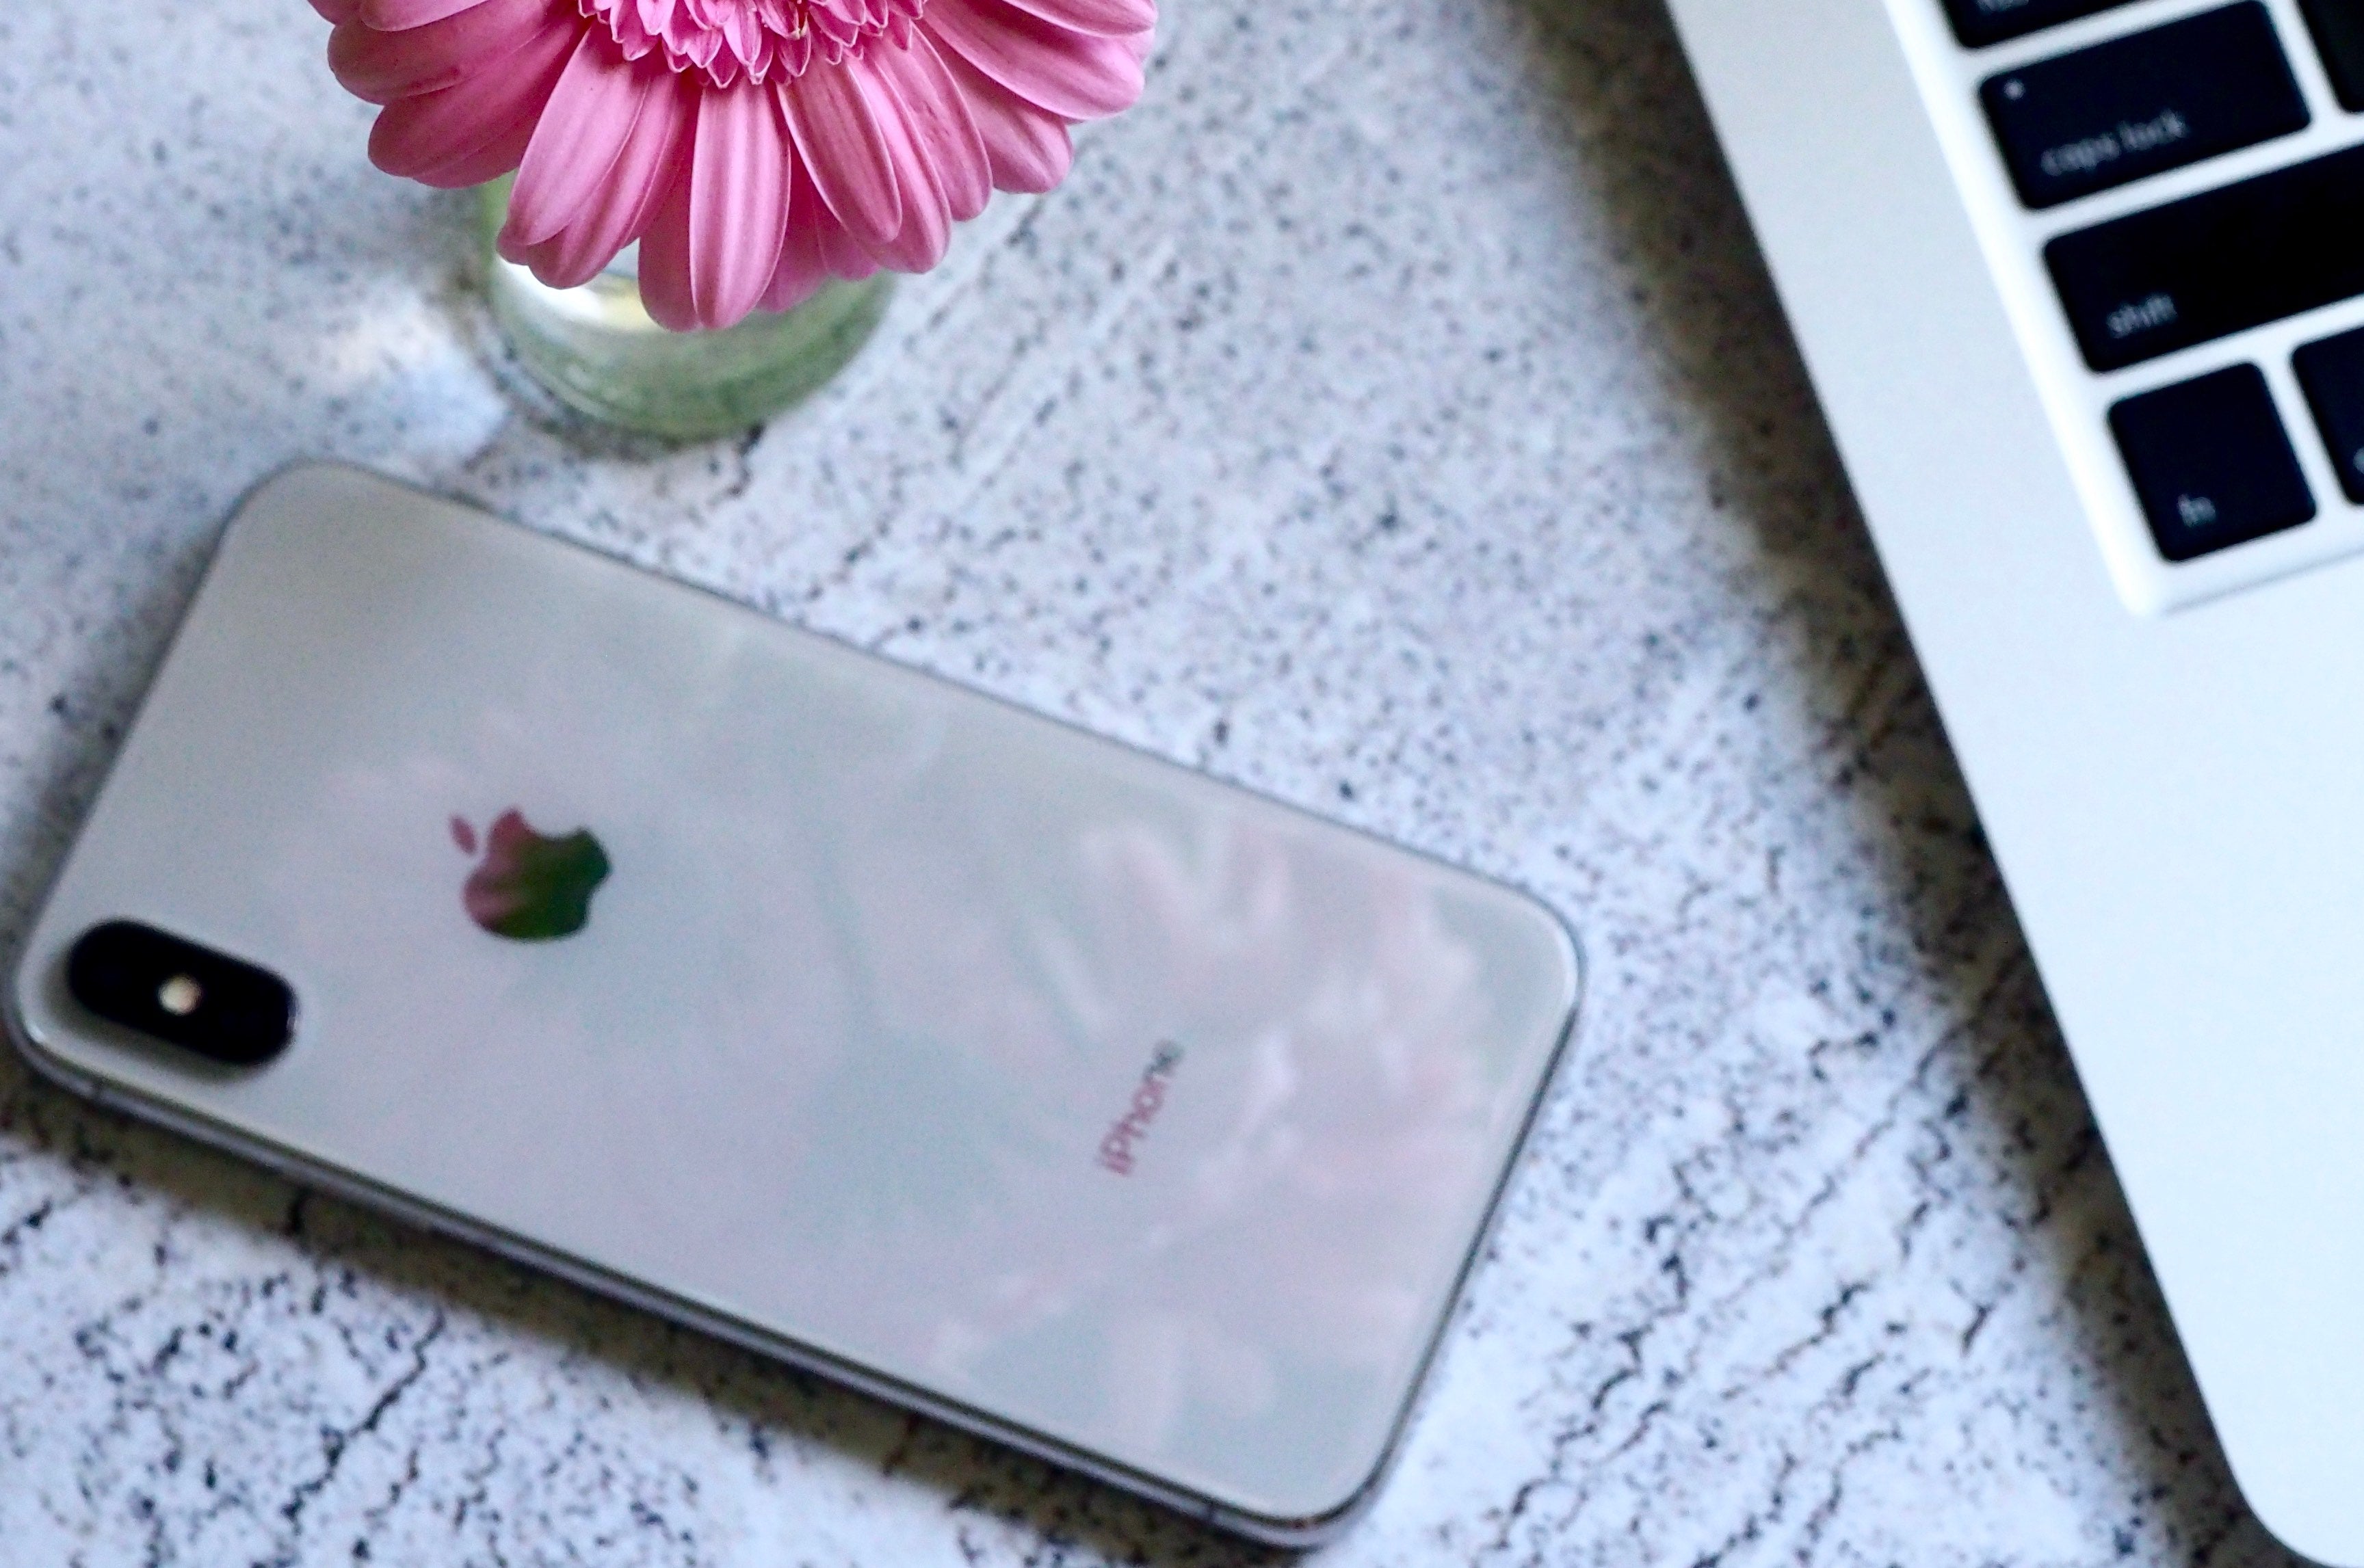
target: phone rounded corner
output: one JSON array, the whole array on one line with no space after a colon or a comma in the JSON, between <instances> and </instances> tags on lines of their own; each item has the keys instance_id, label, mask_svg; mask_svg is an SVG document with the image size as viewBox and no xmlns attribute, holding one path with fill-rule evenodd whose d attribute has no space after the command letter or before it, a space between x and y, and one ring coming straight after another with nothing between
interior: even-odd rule
<instances>
[{"instance_id":1,"label":"phone rounded corner","mask_svg":"<svg viewBox=\"0 0 2364 1568\"><path fill-rule=\"evenodd\" d=\"M326 515L337 515L367 501L398 495L416 501L434 499L418 487L348 461L326 458L300 458L284 463L256 481L237 498L220 532L218 546L224 548L246 533L275 525L300 526Z\"/></svg>"},{"instance_id":2,"label":"phone rounded corner","mask_svg":"<svg viewBox=\"0 0 2364 1568\"><path fill-rule=\"evenodd\" d=\"M39 1076L84 1098L98 1099L102 1090L95 1077L59 1054L42 1034L24 1002L30 964L28 959L11 973L4 995L0 994L0 1032L4 1032L18 1057Z\"/></svg>"},{"instance_id":3,"label":"phone rounded corner","mask_svg":"<svg viewBox=\"0 0 2364 1568\"><path fill-rule=\"evenodd\" d=\"M1556 905L1524 885L1505 882L1496 884L1539 928L1551 950L1557 973L1553 1005L1559 1021L1552 1044L1552 1058L1556 1062L1573 1035L1589 989L1590 966L1588 950L1575 925Z\"/></svg>"},{"instance_id":4,"label":"phone rounded corner","mask_svg":"<svg viewBox=\"0 0 2364 1568\"><path fill-rule=\"evenodd\" d=\"M1340 1500L1310 1508L1272 1512L1220 1504L1211 1504L1207 1513L1209 1522L1263 1545L1295 1552L1308 1551L1333 1543L1371 1509L1393 1468L1400 1443L1391 1441Z\"/></svg>"},{"instance_id":5,"label":"phone rounded corner","mask_svg":"<svg viewBox=\"0 0 2364 1568\"><path fill-rule=\"evenodd\" d=\"M229 512L232 524L262 503L276 502L284 493L299 492L311 485L351 486L357 482L372 485L385 485L395 483L356 463L336 459L321 458L296 458L273 469L251 484L236 500Z\"/></svg>"},{"instance_id":6,"label":"phone rounded corner","mask_svg":"<svg viewBox=\"0 0 2364 1568\"><path fill-rule=\"evenodd\" d=\"M1565 1032L1572 1029L1589 989L1591 963L1582 937L1572 921L1552 903L1530 892L1525 896L1542 913L1556 940L1565 973L1563 998L1567 1022Z\"/></svg>"}]
</instances>

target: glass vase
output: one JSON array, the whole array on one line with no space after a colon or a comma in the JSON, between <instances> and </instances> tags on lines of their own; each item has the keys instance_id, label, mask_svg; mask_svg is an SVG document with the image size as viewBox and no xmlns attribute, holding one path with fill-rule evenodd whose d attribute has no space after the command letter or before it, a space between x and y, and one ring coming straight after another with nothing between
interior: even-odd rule
<instances>
[{"instance_id":1,"label":"glass vase","mask_svg":"<svg viewBox=\"0 0 2364 1568\"><path fill-rule=\"evenodd\" d=\"M831 283L790 311L755 313L729 329L675 333L660 327L643 307L638 287L636 246L629 248L600 275L580 288L552 289L497 253L494 243L507 215L510 180L504 178L481 188L479 246L492 314L519 361L537 382L567 405L598 420L630 430L676 440L709 439L758 425L812 393L845 366L874 332L891 295L893 274L882 272L864 281Z\"/></svg>"}]
</instances>

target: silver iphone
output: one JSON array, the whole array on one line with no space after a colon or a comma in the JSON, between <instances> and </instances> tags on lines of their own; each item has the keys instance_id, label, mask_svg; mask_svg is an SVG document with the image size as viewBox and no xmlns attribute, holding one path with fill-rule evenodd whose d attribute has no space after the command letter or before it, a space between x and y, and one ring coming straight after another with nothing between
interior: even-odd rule
<instances>
[{"instance_id":1,"label":"silver iphone","mask_svg":"<svg viewBox=\"0 0 2364 1568\"><path fill-rule=\"evenodd\" d=\"M1301 1544L1333 1530L1376 1486L1573 1018L1579 960L1561 922L1515 891L492 517L347 469L309 466L268 483L237 517L30 938L7 1000L13 1032L38 1068L94 1097L1260 1537Z\"/></svg>"}]
</instances>

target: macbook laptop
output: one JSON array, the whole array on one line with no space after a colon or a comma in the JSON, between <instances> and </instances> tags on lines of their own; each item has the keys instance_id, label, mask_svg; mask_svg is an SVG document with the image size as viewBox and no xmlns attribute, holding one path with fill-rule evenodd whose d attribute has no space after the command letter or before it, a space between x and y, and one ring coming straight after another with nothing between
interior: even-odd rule
<instances>
[{"instance_id":1,"label":"macbook laptop","mask_svg":"<svg viewBox=\"0 0 2364 1568\"><path fill-rule=\"evenodd\" d=\"M2232 1468L2260 1520L2292 1548L2330 1563L2364 1563L2364 0L1670 0L1671 7Z\"/></svg>"}]
</instances>

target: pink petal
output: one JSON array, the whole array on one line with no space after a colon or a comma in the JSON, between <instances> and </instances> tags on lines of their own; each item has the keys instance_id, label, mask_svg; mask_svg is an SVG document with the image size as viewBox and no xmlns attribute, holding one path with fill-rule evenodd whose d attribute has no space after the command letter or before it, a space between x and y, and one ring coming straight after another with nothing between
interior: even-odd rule
<instances>
[{"instance_id":1,"label":"pink petal","mask_svg":"<svg viewBox=\"0 0 2364 1568\"><path fill-rule=\"evenodd\" d=\"M548 100L520 166L501 241L504 250L537 245L558 233L597 199L642 108L637 70L600 30L585 29Z\"/></svg>"},{"instance_id":2,"label":"pink petal","mask_svg":"<svg viewBox=\"0 0 2364 1568\"><path fill-rule=\"evenodd\" d=\"M865 60L892 90L918 159L931 170L953 220L965 221L981 214L990 198L992 183L988 151L961 88L923 31L914 33L909 50L871 50Z\"/></svg>"},{"instance_id":3,"label":"pink petal","mask_svg":"<svg viewBox=\"0 0 2364 1568\"><path fill-rule=\"evenodd\" d=\"M514 131L520 123L530 128L541 110L569 55L571 40L564 31L552 29L535 36L496 69L485 71L438 92L398 100L380 113L368 144L373 163L389 174L417 178L428 170L452 163Z\"/></svg>"},{"instance_id":4,"label":"pink petal","mask_svg":"<svg viewBox=\"0 0 2364 1568\"><path fill-rule=\"evenodd\" d=\"M351 18L357 14L360 0L310 0L317 12L332 24L340 24Z\"/></svg>"},{"instance_id":5,"label":"pink petal","mask_svg":"<svg viewBox=\"0 0 2364 1568\"><path fill-rule=\"evenodd\" d=\"M931 0L925 13L925 25L938 40L1018 96L1071 121L1095 119L1120 112L1136 103L1143 87L1142 62L1126 40L1076 33L1041 19L1000 0Z\"/></svg>"},{"instance_id":6,"label":"pink petal","mask_svg":"<svg viewBox=\"0 0 2364 1568\"><path fill-rule=\"evenodd\" d=\"M831 273L835 276L856 281L869 277L880 271L880 264L827 209L824 203L815 231L816 244Z\"/></svg>"},{"instance_id":7,"label":"pink petal","mask_svg":"<svg viewBox=\"0 0 2364 1568\"><path fill-rule=\"evenodd\" d=\"M358 15L369 26L382 31L403 30L433 23L477 4L482 0L358 0Z\"/></svg>"},{"instance_id":8,"label":"pink petal","mask_svg":"<svg viewBox=\"0 0 2364 1568\"><path fill-rule=\"evenodd\" d=\"M415 176L420 183L441 189L464 189L485 183L517 168L527 149L534 122L524 120L483 147L443 164L439 164Z\"/></svg>"},{"instance_id":9,"label":"pink petal","mask_svg":"<svg viewBox=\"0 0 2364 1568\"><path fill-rule=\"evenodd\" d=\"M760 311L775 314L793 309L809 301L831 279L827 272L816 270L808 273L792 270L784 261L783 266L766 290L757 307Z\"/></svg>"},{"instance_id":10,"label":"pink petal","mask_svg":"<svg viewBox=\"0 0 2364 1568\"><path fill-rule=\"evenodd\" d=\"M445 88L507 56L544 28L562 27L573 31L585 26L560 0L481 0L480 4L437 23L399 32L380 32L353 17L337 25L328 45L329 64L345 89L366 101L382 104Z\"/></svg>"},{"instance_id":11,"label":"pink petal","mask_svg":"<svg viewBox=\"0 0 2364 1568\"><path fill-rule=\"evenodd\" d=\"M1150 32L1157 22L1155 0L1009 0L1015 7L1070 30L1098 36L1118 37Z\"/></svg>"},{"instance_id":12,"label":"pink petal","mask_svg":"<svg viewBox=\"0 0 2364 1568\"><path fill-rule=\"evenodd\" d=\"M798 154L827 206L855 238L866 245L890 244L903 226L902 201L866 72L818 64L796 80L778 83L777 91Z\"/></svg>"},{"instance_id":13,"label":"pink petal","mask_svg":"<svg viewBox=\"0 0 2364 1568\"><path fill-rule=\"evenodd\" d=\"M892 160L901 200L903 222L897 235L884 244L864 241L865 248L889 267L910 273L929 271L942 260L949 242L952 217L938 168L917 142L911 124L903 115L891 109L880 120ZM861 67L867 68L882 51L875 51ZM882 82L877 91L892 93Z\"/></svg>"},{"instance_id":14,"label":"pink petal","mask_svg":"<svg viewBox=\"0 0 2364 1568\"><path fill-rule=\"evenodd\" d=\"M1000 190L1040 194L1054 189L1068 173L1074 153L1065 121L1002 88L958 55L946 49L939 56L962 92L987 149L993 183Z\"/></svg>"},{"instance_id":15,"label":"pink petal","mask_svg":"<svg viewBox=\"0 0 2364 1568\"><path fill-rule=\"evenodd\" d=\"M691 137L685 137L677 152L673 177L663 183L663 195L641 242L640 255L640 286L642 302L652 317L671 331L697 330L699 324L691 282L690 225L692 206Z\"/></svg>"},{"instance_id":16,"label":"pink petal","mask_svg":"<svg viewBox=\"0 0 2364 1568\"><path fill-rule=\"evenodd\" d=\"M775 94L749 83L732 90L705 92L697 114L690 204L690 283L698 320L715 329L735 324L757 305L776 270L789 211L790 183L786 131Z\"/></svg>"},{"instance_id":17,"label":"pink petal","mask_svg":"<svg viewBox=\"0 0 2364 1568\"><path fill-rule=\"evenodd\" d=\"M649 226L672 181L685 172L677 165L686 157L699 90L690 79L660 67L642 69L642 107L598 197L562 232L519 256L546 285L561 288L579 286L596 277L621 250Z\"/></svg>"},{"instance_id":18,"label":"pink petal","mask_svg":"<svg viewBox=\"0 0 2364 1568\"><path fill-rule=\"evenodd\" d=\"M820 243L821 225L833 223L800 161L790 155L791 189L788 219L778 264L758 307L767 311L784 311L806 301L832 276Z\"/></svg>"}]
</instances>

